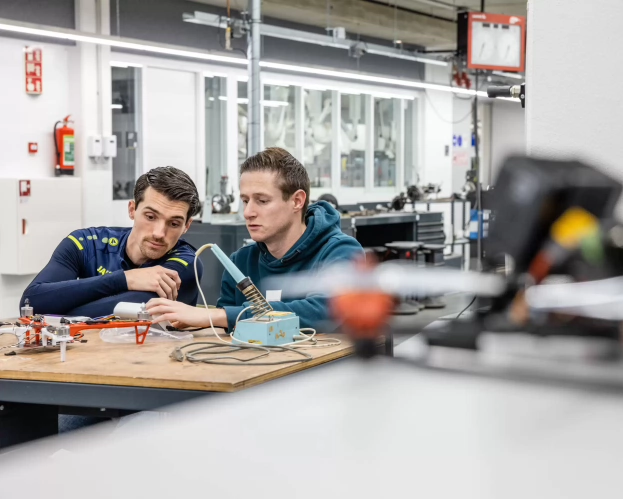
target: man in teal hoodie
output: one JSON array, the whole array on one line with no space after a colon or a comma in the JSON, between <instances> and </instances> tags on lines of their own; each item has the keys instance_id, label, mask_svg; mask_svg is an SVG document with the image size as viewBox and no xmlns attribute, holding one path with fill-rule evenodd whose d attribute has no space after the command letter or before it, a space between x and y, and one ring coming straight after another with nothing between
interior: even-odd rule
<instances>
[{"instance_id":1,"label":"man in teal hoodie","mask_svg":"<svg viewBox=\"0 0 623 499\"><path fill-rule=\"evenodd\" d=\"M307 172L301 163L282 148L269 148L245 160L240 169L240 195L248 230L255 243L240 249L230 257L244 275L249 277L264 295L269 291L272 306L276 311L292 311L300 318L301 328L313 327L328 318L327 299L316 295L292 301L280 301L280 290L267 290L265 283L267 278L291 272L316 270L327 264L363 257L363 248L355 239L342 233L340 227L340 215L330 204L321 201L309 206L310 182ZM164 299L153 299L147 305L148 311L159 320L168 320L179 326L210 327L210 316L214 325L233 329L237 318L244 308L245 297L237 288L234 279L224 271L221 287L221 293L216 309L207 310Z\"/></svg>"}]
</instances>

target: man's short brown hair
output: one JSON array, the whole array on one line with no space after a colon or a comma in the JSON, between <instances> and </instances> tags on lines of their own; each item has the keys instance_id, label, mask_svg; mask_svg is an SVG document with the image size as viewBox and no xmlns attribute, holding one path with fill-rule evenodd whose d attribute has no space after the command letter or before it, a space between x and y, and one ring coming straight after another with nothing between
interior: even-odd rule
<instances>
[{"instance_id":1,"label":"man's short brown hair","mask_svg":"<svg viewBox=\"0 0 623 499\"><path fill-rule=\"evenodd\" d=\"M147 188L151 187L157 192L164 195L168 200L186 202L189 206L186 221L200 212L201 208L198 192L196 186L190 177L183 171L171 166L153 168L138 178L134 188L134 199L137 207L144 199L144 194Z\"/></svg>"},{"instance_id":2,"label":"man's short brown hair","mask_svg":"<svg viewBox=\"0 0 623 499\"><path fill-rule=\"evenodd\" d=\"M297 190L304 190L306 197L302 212L302 221L305 217L309 203L310 193L310 180L307 172L304 166L286 150L278 147L271 147L246 159L240 167L240 175L246 172L259 171L267 171L276 172L279 179L279 188L282 192L283 199L288 200Z\"/></svg>"}]
</instances>

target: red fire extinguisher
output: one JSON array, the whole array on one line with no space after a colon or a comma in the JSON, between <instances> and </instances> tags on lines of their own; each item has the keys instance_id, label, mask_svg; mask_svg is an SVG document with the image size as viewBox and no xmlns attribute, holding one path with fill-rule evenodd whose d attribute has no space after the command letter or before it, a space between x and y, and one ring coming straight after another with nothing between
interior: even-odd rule
<instances>
[{"instance_id":1,"label":"red fire extinguisher","mask_svg":"<svg viewBox=\"0 0 623 499\"><path fill-rule=\"evenodd\" d=\"M73 175L75 163L75 144L74 129L69 126L69 123L73 123L68 115L61 121L56 122L54 126L54 135L56 154L55 176L66 175ZM59 124L64 125L58 129Z\"/></svg>"}]
</instances>

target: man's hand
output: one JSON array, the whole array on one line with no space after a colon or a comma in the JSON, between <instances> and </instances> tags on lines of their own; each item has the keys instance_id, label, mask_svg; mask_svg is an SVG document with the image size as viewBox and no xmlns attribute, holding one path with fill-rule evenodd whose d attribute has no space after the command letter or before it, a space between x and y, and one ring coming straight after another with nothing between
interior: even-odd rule
<instances>
[{"instance_id":1,"label":"man's hand","mask_svg":"<svg viewBox=\"0 0 623 499\"><path fill-rule=\"evenodd\" d=\"M212 322L215 327L227 327L227 319L225 311L221 309L209 309L196 307L177 302L159 298L153 298L146 305L146 310L152 317L154 322L158 322L168 320L175 327L182 329L189 326L205 328L210 326L210 317L212 318Z\"/></svg>"},{"instance_id":2,"label":"man's hand","mask_svg":"<svg viewBox=\"0 0 623 499\"><path fill-rule=\"evenodd\" d=\"M178 295L178 291L181 285L181 279L176 271L159 266L129 270L124 272L127 282L128 290L133 291L145 291L157 293L162 298L167 298L171 300L176 300Z\"/></svg>"}]
</instances>

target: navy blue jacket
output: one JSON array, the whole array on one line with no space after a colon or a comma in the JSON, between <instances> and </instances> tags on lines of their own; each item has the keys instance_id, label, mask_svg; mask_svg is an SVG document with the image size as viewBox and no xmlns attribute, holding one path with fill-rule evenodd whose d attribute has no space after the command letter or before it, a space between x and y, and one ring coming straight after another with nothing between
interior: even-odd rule
<instances>
[{"instance_id":1,"label":"navy blue jacket","mask_svg":"<svg viewBox=\"0 0 623 499\"><path fill-rule=\"evenodd\" d=\"M317 270L324 265L365 256L363 249L357 240L342 233L340 225L340 215L331 205L324 201L320 201L310 206L306 214L306 230L297 242L280 260L271 255L264 243L256 243L242 248L231 255L231 259L244 275L249 277L265 297L267 291L264 281L269 277L290 272ZM315 327L328 319L328 307L325 297L314 295L307 298L282 302L271 302L272 308L278 311L290 311L299 316L302 328ZM236 287L236 282L226 270L222 276L221 293L217 305L226 311L229 331L234 328L237 315L245 308L245 297ZM240 319L248 318L250 312L246 312Z\"/></svg>"},{"instance_id":2,"label":"navy blue jacket","mask_svg":"<svg viewBox=\"0 0 623 499\"><path fill-rule=\"evenodd\" d=\"M23 293L20 305L28 298L36 314L78 315L92 317L97 317L111 314L116 304L120 302L130 302L141 303L158 296L155 292L129 291L124 271L133 269L150 267L159 265L177 271L182 282L178 296L178 301L195 306L198 294L193 268L195 249L181 238L174 248L160 259L149 261L137 267L128 257L125 250L131 228L115 228L99 227L78 230L73 232L59 244L45 268L39 273ZM200 278L203 269L200 260L197 265Z\"/></svg>"}]
</instances>

